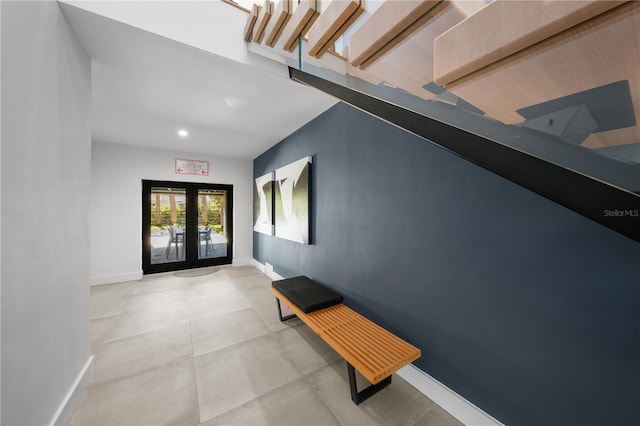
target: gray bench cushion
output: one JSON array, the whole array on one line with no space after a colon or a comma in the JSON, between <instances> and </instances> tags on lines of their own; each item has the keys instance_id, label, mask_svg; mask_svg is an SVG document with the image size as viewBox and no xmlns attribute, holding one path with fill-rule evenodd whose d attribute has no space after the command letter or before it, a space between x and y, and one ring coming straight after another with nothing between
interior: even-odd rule
<instances>
[{"instance_id":1,"label":"gray bench cushion","mask_svg":"<svg viewBox=\"0 0 640 426\"><path fill-rule=\"evenodd\" d=\"M275 281L272 282L273 287L305 313L311 312L343 302L343 296L305 276L299 276L291 278Z\"/></svg>"}]
</instances>

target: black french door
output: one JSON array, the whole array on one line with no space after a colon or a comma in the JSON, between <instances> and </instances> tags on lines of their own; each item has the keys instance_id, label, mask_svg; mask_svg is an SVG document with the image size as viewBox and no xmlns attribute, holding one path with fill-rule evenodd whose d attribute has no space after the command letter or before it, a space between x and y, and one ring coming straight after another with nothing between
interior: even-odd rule
<instances>
[{"instance_id":1,"label":"black french door","mask_svg":"<svg viewBox=\"0 0 640 426\"><path fill-rule=\"evenodd\" d=\"M232 263L233 231L233 185L142 180L142 261L144 274L163 272Z\"/></svg>"}]
</instances>

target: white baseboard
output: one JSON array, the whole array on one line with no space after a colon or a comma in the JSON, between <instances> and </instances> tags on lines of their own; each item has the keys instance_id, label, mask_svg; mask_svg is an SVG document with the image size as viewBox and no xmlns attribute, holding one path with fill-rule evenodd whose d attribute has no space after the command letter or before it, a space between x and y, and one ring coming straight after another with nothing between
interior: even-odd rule
<instances>
[{"instance_id":1,"label":"white baseboard","mask_svg":"<svg viewBox=\"0 0 640 426\"><path fill-rule=\"evenodd\" d=\"M68 425L75 410L89 384L93 379L95 372L95 360L94 356L90 356L88 360L65 397L57 411L50 422L50 426L59 425Z\"/></svg>"},{"instance_id":2,"label":"white baseboard","mask_svg":"<svg viewBox=\"0 0 640 426\"><path fill-rule=\"evenodd\" d=\"M276 273L271 269L271 272L266 274L274 280L282 280L286 278Z\"/></svg>"},{"instance_id":3,"label":"white baseboard","mask_svg":"<svg viewBox=\"0 0 640 426\"><path fill-rule=\"evenodd\" d=\"M503 426L503 424L432 377L412 364L410 364L397 371L398 376L405 380L447 412L464 424L468 426Z\"/></svg>"},{"instance_id":4,"label":"white baseboard","mask_svg":"<svg viewBox=\"0 0 640 426\"><path fill-rule=\"evenodd\" d=\"M264 265L258 261L252 258L253 262L252 264L262 271L264 273L269 277L274 280L280 280L284 279L284 277L280 275L273 270L273 266L267 262L266 261Z\"/></svg>"},{"instance_id":5,"label":"white baseboard","mask_svg":"<svg viewBox=\"0 0 640 426\"><path fill-rule=\"evenodd\" d=\"M411 364L397 371L398 375L454 417L467 426L504 426L503 424L432 377L412 364ZM252 258L252 264L274 280L284 279L285 278L273 271L273 266L267 262L263 264Z\"/></svg>"},{"instance_id":6,"label":"white baseboard","mask_svg":"<svg viewBox=\"0 0 640 426\"><path fill-rule=\"evenodd\" d=\"M265 271L265 266L261 263L254 259L250 259L249 264L255 267L264 273Z\"/></svg>"},{"instance_id":7,"label":"white baseboard","mask_svg":"<svg viewBox=\"0 0 640 426\"><path fill-rule=\"evenodd\" d=\"M109 275L95 276L90 278L90 284L91 286L116 283L130 281L141 280L143 277L143 271L137 271L135 272L125 273Z\"/></svg>"}]
</instances>

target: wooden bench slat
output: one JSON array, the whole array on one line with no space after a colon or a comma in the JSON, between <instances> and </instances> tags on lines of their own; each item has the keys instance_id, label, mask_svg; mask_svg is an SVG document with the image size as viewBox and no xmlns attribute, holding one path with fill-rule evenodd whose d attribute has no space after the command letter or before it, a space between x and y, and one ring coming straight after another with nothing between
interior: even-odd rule
<instances>
[{"instance_id":1,"label":"wooden bench slat","mask_svg":"<svg viewBox=\"0 0 640 426\"><path fill-rule=\"evenodd\" d=\"M418 356L413 357L416 348L412 347L407 348L402 352L398 352L387 357L383 356L382 352L379 352L380 347L365 345L360 340L358 348L363 351L362 359L358 359L368 366L374 366L370 368L374 376L371 378L364 374L372 383L376 383L399 369L405 365L415 360ZM340 340L348 342L350 336L345 334L340 336ZM336 337L334 334L332 337Z\"/></svg>"},{"instance_id":2,"label":"wooden bench slat","mask_svg":"<svg viewBox=\"0 0 640 426\"><path fill-rule=\"evenodd\" d=\"M310 317L310 320L319 326L322 327L323 331L327 332L338 327L354 323L357 320L352 316L346 315L347 313L342 311L338 309L339 305L331 307L332 309L328 310L321 315L315 315Z\"/></svg>"},{"instance_id":3,"label":"wooden bench slat","mask_svg":"<svg viewBox=\"0 0 640 426\"><path fill-rule=\"evenodd\" d=\"M371 334L368 334L361 329L355 328L356 329L351 329L344 335L353 335L359 337L360 341L360 345L370 350L367 354L368 357L377 361L382 364L394 363L397 356L387 351L384 342L379 342L383 344L376 344L374 340L371 338Z\"/></svg>"},{"instance_id":4,"label":"wooden bench slat","mask_svg":"<svg viewBox=\"0 0 640 426\"><path fill-rule=\"evenodd\" d=\"M399 369L419 358L421 354L420 350L412 345L342 304L335 305L309 313L304 313L272 286L271 292L348 362L356 368L371 383L376 384L392 374Z\"/></svg>"},{"instance_id":5,"label":"wooden bench slat","mask_svg":"<svg viewBox=\"0 0 640 426\"><path fill-rule=\"evenodd\" d=\"M355 319L354 329L350 329L351 332L356 331L356 332L362 330L361 338L368 340L373 336L377 339L383 341L384 345L380 345L380 349L382 352L395 348L399 351L405 351L413 347L412 346L380 327L376 324L371 322L360 316L361 321ZM356 324L358 328L355 328Z\"/></svg>"},{"instance_id":6,"label":"wooden bench slat","mask_svg":"<svg viewBox=\"0 0 640 426\"><path fill-rule=\"evenodd\" d=\"M381 351L373 344L369 342L360 341L359 347L363 352L363 359L365 359L369 365L373 365L373 371L383 372L390 366L395 366L398 362L402 362L404 357L394 356L387 353L387 354ZM345 335L341 338L349 339L349 336Z\"/></svg>"},{"instance_id":7,"label":"wooden bench slat","mask_svg":"<svg viewBox=\"0 0 640 426\"><path fill-rule=\"evenodd\" d=\"M379 333L366 333L361 329L357 329L352 331L355 335L359 336L364 347L365 346L371 348L370 356L380 359L381 363L394 363L398 357L398 351L394 352L390 350L391 348L386 344L390 340L387 335L382 335ZM377 337L381 344L376 344L372 336Z\"/></svg>"},{"instance_id":8,"label":"wooden bench slat","mask_svg":"<svg viewBox=\"0 0 640 426\"><path fill-rule=\"evenodd\" d=\"M329 336L324 336L325 340L344 358L366 377L375 377L377 373L381 370L381 366L373 362L366 355L362 348L354 344L353 341L347 338L343 335L333 335Z\"/></svg>"}]
</instances>

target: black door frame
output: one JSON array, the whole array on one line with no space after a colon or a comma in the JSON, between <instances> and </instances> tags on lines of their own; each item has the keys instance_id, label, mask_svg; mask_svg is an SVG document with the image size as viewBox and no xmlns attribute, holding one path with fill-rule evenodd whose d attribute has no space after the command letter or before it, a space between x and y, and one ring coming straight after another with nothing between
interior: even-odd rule
<instances>
[{"instance_id":1,"label":"black door frame","mask_svg":"<svg viewBox=\"0 0 640 426\"><path fill-rule=\"evenodd\" d=\"M148 180L142 180L142 264L143 274L148 274L219 265L232 264L233 248L233 185L189 182ZM167 187L186 188L186 201L187 207L185 220L186 224L185 247L185 260L181 261L155 264L151 264L151 217L149 213L151 209L151 190L155 187ZM198 227L198 189L226 191L226 197L224 211L226 220L225 233L227 240L227 256L219 257L203 259L198 259L199 240L197 231ZM195 209L188 206L196 206Z\"/></svg>"}]
</instances>

